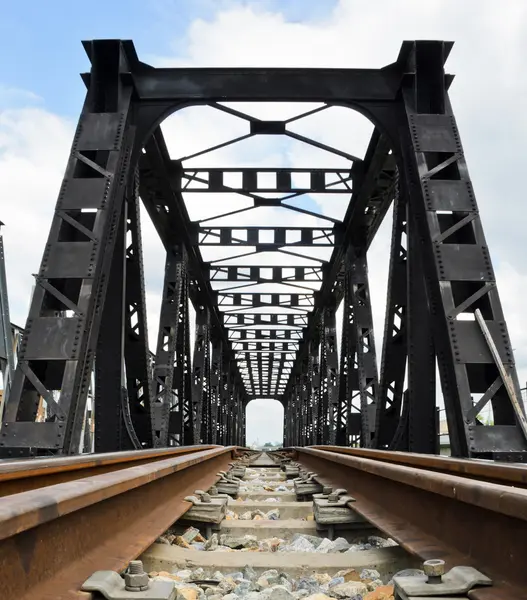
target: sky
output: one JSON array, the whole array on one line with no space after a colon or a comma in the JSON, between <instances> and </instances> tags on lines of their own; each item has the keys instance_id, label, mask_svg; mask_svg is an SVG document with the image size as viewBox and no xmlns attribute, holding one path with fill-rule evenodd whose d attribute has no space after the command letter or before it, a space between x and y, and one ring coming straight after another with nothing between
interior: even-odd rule
<instances>
[{"instance_id":1,"label":"sky","mask_svg":"<svg viewBox=\"0 0 527 600\"><path fill-rule=\"evenodd\" d=\"M446 69L456 75L450 93L474 186L523 387L527 378L527 318L524 308L527 295L527 268L525 240L527 225L523 185L524 141L527 137L527 75L523 64L527 45L527 3L523 0L426 0L251 0L138 0L92 1L89 7L64 0L45 2L30 0L18 3L4 3L0 25L0 219L3 223L12 321L24 327L32 285L32 273L37 273L85 90L79 75L90 67L80 41L86 39L109 38L133 39L140 59L155 66L280 66L303 67L380 67L395 60L403 39L444 39L455 41ZM241 125L211 109L194 107L169 118L162 127L174 159L233 135ZM207 165L248 162L245 166L279 165L308 166L324 158L311 149L295 143L264 140L259 147L247 143L210 156ZM343 109L330 109L327 114L298 124L299 131L361 157L371 126L363 118ZM163 251L150 224L143 217L143 235L150 344L154 349L164 262ZM390 225L388 217L369 254L370 280L378 356L381 349ZM281 440L282 408L276 401L260 400L248 404L248 442ZM343 210L342 205L312 196L303 205L329 215ZM201 218L211 210L210 200L198 196L187 204L192 218ZM264 116L293 111L293 107L259 108ZM264 224L271 215L260 214L256 224ZM236 206L237 199L227 198L224 206ZM291 212L287 223L299 224ZM326 166L337 164L332 158Z\"/></svg>"}]
</instances>

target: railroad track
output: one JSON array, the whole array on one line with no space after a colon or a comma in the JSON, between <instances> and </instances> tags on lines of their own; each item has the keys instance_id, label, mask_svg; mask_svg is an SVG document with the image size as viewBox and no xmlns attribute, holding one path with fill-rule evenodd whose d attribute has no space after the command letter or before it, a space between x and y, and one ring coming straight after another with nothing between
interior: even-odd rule
<instances>
[{"instance_id":1,"label":"railroad track","mask_svg":"<svg viewBox=\"0 0 527 600\"><path fill-rule=\"evenodd\" d=\"M523 566L527 548L527 492L525 488L527 470L524 466L499 464L491 462L372 450L317 446L306 448L294 448L291 453L306 469L319 473L319 479L329 485L346 488L355 499L352 507L363 517L397 541L407 551L423 560L441 558L450 567L457 565L475 566L493 578L496 583L490 588L478 588L469 594L473 600L504 600L514 598L527 598L527 572Z\"/></svg>"},{"instance_id":2,"label":"railroad track","mask_svg":"<svg viewBox=\"0 0 527 600\"><path fill-rule=\"evenodd\" d=\"M4 576L0 584L0 598L4 600L55 599L85 597L79 592L81 583L94 571L101 569L121 571L130 561L140 555L166 529L191 506L183 498L198 488L208 489L217 479L216 472L227 469L236 451L234 447L194 446L184 448L61 458L7 461L0 466L0 533L0 567Z\"/></svg>"},{"instance_id":3,"label":"railroad track","mask_svg":"<svg viewBox=\"0 0 527 600\"><path fill-rule=\"evenodd\" d=\"M194 447L44 459L10 460L0 463L0 599L9 600L89 598L79 587L94 572L100 570L122 571L132 559L142 556L166 560L168 548L154 542L192 506L184 498L198 489L208 490L218 479L217 472L226 470L243 449L217 446ZM419 455L325 446L291 449L274 457L290 456L308 471L317 472L317 481L335 488L345 488L354 499L349 505L372 526L395 540L408 558L408 562L438 558L445 560L448 568L458 565L474 566L493 579L494 586L473 589L468 596L473 600L527 599L527 575L523 565L527 547L527 513L526 468L519 466ZM223 560L222 554L198 553L205 561ZM360 566L361 556L350 558L348 563ZM318 558L304 558L300 562L316 565ZM257 525L271 531L281 524ZM282 511L297 509L284 503ZM259 556L255 560L263 565L267 559ZM273 558L280 565L281 557Z\"/></svg>"}]
</instances>

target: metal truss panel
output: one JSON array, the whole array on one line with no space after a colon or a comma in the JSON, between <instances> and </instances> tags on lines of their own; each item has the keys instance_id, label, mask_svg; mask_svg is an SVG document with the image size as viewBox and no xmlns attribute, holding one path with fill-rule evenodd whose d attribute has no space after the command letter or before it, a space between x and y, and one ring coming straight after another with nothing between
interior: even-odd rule
<instances>
[{"instance_id":1,"label":"metal truss panel","mask_svg":"<svg viewBox=\"0 0 527 600\"><path fill-rule=\"evenodd\" d=\"M252 281L260 283L265 282L272 282L276 283L287 282L301 283L310 281L317 282L322 282L322 267L306 267L246 266L242 267L230 266L226 267L216 266L210 266L210 274L211 281L233 282L242 281Z\"/></svg>"},{"instance_id":2,"label":"metal truss panel","mask_svg":"<svg viewBox=\"0 0 527 600\"><path fill-rule=\"evenodd\" d=\"M119 219L133 151L135 131L131 116L131 85L121 78L122 71L128 69L127 60L120 40L102 41L93 53L94 84L88 92L72 147L31 304L24 340L24 345L13 381L12 393L4 414L5 454L9 456L19 454L9 449L20 447L20 442L9 431L9 423L26 422L28 453L35 454L53 447L57 452L78 453L82 444L86 402L101 318L108 282L108 277ZM44 398L44 412L63 422L63 434L52 441L46 423L35 422L41 394ZM93 186L78 195L77 202L68 202L67 198L90 179L101 179L105 185ZM73 323L71 334L65 339L63 322ZM61 318L52 327L42 319ZM69 322L66 311L73 311L78 315ZM47 335L47 344L43 346L39 339L43 333ZM27 348L31 354L32 366L24 354ZM59 369L55 361L63 358L63 364ZM91 192L99 194L98 198L89 197ZM54 394L59 396L57 410ZM88 206L79 206L84 198ZM68 182L78 180L71 188Z\"/></svg>"},{"instance_id":3,"label":"metal truss panel","mask_svg":"<svg viewBox=\"0 0 527 600\"><path fill-rule=\"evenodd\" d=\"M445 49L443 43L416 43L413 49L416 65L414 76L402 88L409 135L401 140L401 150L411 205L414 211L417 233L422 240L424 269L440 375L446 410L452 453L459 456L492 457L525 460L527 456L527 438L521 430L513 399L519 397L519 385L499 297L475 199L472 194L468 172L456 124L444 86L443 58ZM495 424L486 426L477 419L475 394L484 394L477 406L477 411L491 401ZM499 428L503 426L518 430L508 440L502 437ZM441 182L438 196L439 202L431 199L436 180ZM494 384L501 376L506 378L507 390ZM489 351L489 343L498 347L494 358ZM485 431L476 438L473 433L474 426ZM482 326L472 319L482 314ZM499 440L492 450L487 440ZM469 202L472 210L465 210ZM445 215L444 206L450 207ZM520 438L521 444L512 443ZM491 283L482 286L481 281Z\"/></svg>"},{"instance_id":4,"label":"metal truss panel","mask_svg":"<svg viewBox=\"0 0 527 600\"><path fill-rule=\"evenodd\" d=\"M335 233L332 228L300 227L281 228L261 227L255 228L215 227L199 227L199 243L204 246L210 245L225 246L251 246L271 248L276 247L307 246L311 247L322 246L333 246L335 242ZM298 234L295 241L290 240L293 234ZM268 239L264 242L260 238L266 234Z\"/></svg>"},{"instance_id":5,"label":"metal truss panel","mask_svg":"<svg viewBox=\"0 0 527 600\"><path fill-rule=\"evenodd\" d=\"M267 193L280 192L295 195L310 193L350 194L351 188L352 174L350 169L293 169L253 168L202 168L181 170L178 162L174 166L176 173L181 172L176 184L176 189L183 192L212 193L232 192ZM241 184L225 184L225 175L229 173L235 173L241 176ZM306 174L310 180L308 185L294 185L292 177L299 174ZM258 174L264 174L275 180L274 186L259 181Z\"/></svg>"}]
</instances>

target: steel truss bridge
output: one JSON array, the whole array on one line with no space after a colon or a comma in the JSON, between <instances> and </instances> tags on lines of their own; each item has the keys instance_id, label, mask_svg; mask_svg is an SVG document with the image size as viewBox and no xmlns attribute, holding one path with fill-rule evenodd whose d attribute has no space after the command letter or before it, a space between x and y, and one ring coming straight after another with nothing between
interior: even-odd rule
<instances>
[{"instance_id":1,"label":"steel truss bridge","mask_svg":"<svg viewBox=\"0 0 527 600\"><path fill-rule=\"evenodd\" d=\"M511 345L479 213L447 91L453 79L443 68L453 43L438 41L403 42L397 61L381 69L154 68L140 61L131 41L100 40L83 43L92 67L83 77L87 92L41 263L0 432L0 453L5 457L79 453L87 427L93 427L96 452L196 444L245 444L245 405L254 398L277 398L284 406L285 446L324 444L431 453L437 452L436 363L445 405L452 451L455 456L523 461L527 451L526 425ZM249 133L228 143L256 136L287 136L346 159L347 168L291 168L279 165L264 168L192 167L170 156L160 126L171 113L193 106L208 106L243 120ZM291 131L290 122L334 106L358 111L373 123L373 133L363 160ZM263 207L293 211L313 218L311 226L287 227L276 209L274 224L241 226L233 210L212 220L191 221L183 198L197 192L215 194L236 193L251 203L245 212ZM158 337L153 361L147 343L144 271L139 212L141 201L167 251ZM394 206L383 348L378 356L375 346L366 254L387 212ZM319 107L286 120L265 120L247 114L236 102L317 102ZM345 194L349 201L343 219L333 218L292 200L319 193ZM204 260L207 245L237 251L228 259ZM191 355L189 301L196 312L194 349ZM490 402L494 423L482 424L477 416ZM337 353L337 308L343 313L342 342ZM93 411L86 411L92 372L95 376ZM324 249L328 258L313 258L313 248ZM36 418L43 401L46 418ZM272 257L266 264L257 259L265 254Z\"/></svg>"}]
</instances>

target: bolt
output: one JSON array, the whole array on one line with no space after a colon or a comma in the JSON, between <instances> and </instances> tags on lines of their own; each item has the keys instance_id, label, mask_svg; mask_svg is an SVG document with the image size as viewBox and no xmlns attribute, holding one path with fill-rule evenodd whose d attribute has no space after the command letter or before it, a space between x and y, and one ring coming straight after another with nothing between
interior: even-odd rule
<instances>
[{"instance_id":1,"label":"bolt","mask_svg":"<svg viewBox=\"0 0 527 600\"><path fill-rule=\"evenodd\" d=\"M134 574L139 574L143 572L143 564L141 560L132 560L129 564L129 573Z\"/></svg>"},{"instance_id":2,"label":"bolt","mask_svg":"<svg viewBox=\"0 0 527 600\"><path fill-rule=\"evenodd\" d=\"M149 579L148 575L144 570L142 561L138 560L130 561L128 569L124 576L125 582L125 590L134 592L145 591L149 588Z\"/></svg>"},{"instance_id":3,"label":"bolt","mask_svg":"<svg viewBox=\"0 0 527 600\"><path fill-rule=\"evenodd\" d=\"M437 584L442 582L442 577L445 572L445 561L440 559L432 559L424 562L423 565L423 570L427 578L427 584Z\"/></svg>"},{"instance_id":4,"label":"bolt","mask_svg":"<svg viewBox=\"0 0 527 600\"><path fill-rule=\"evenodd\" d=\"M339 495L335 493L331 493L328 497L328 502L333 503L337 503L339 499Z\"/></svg>"}]
</instances>

